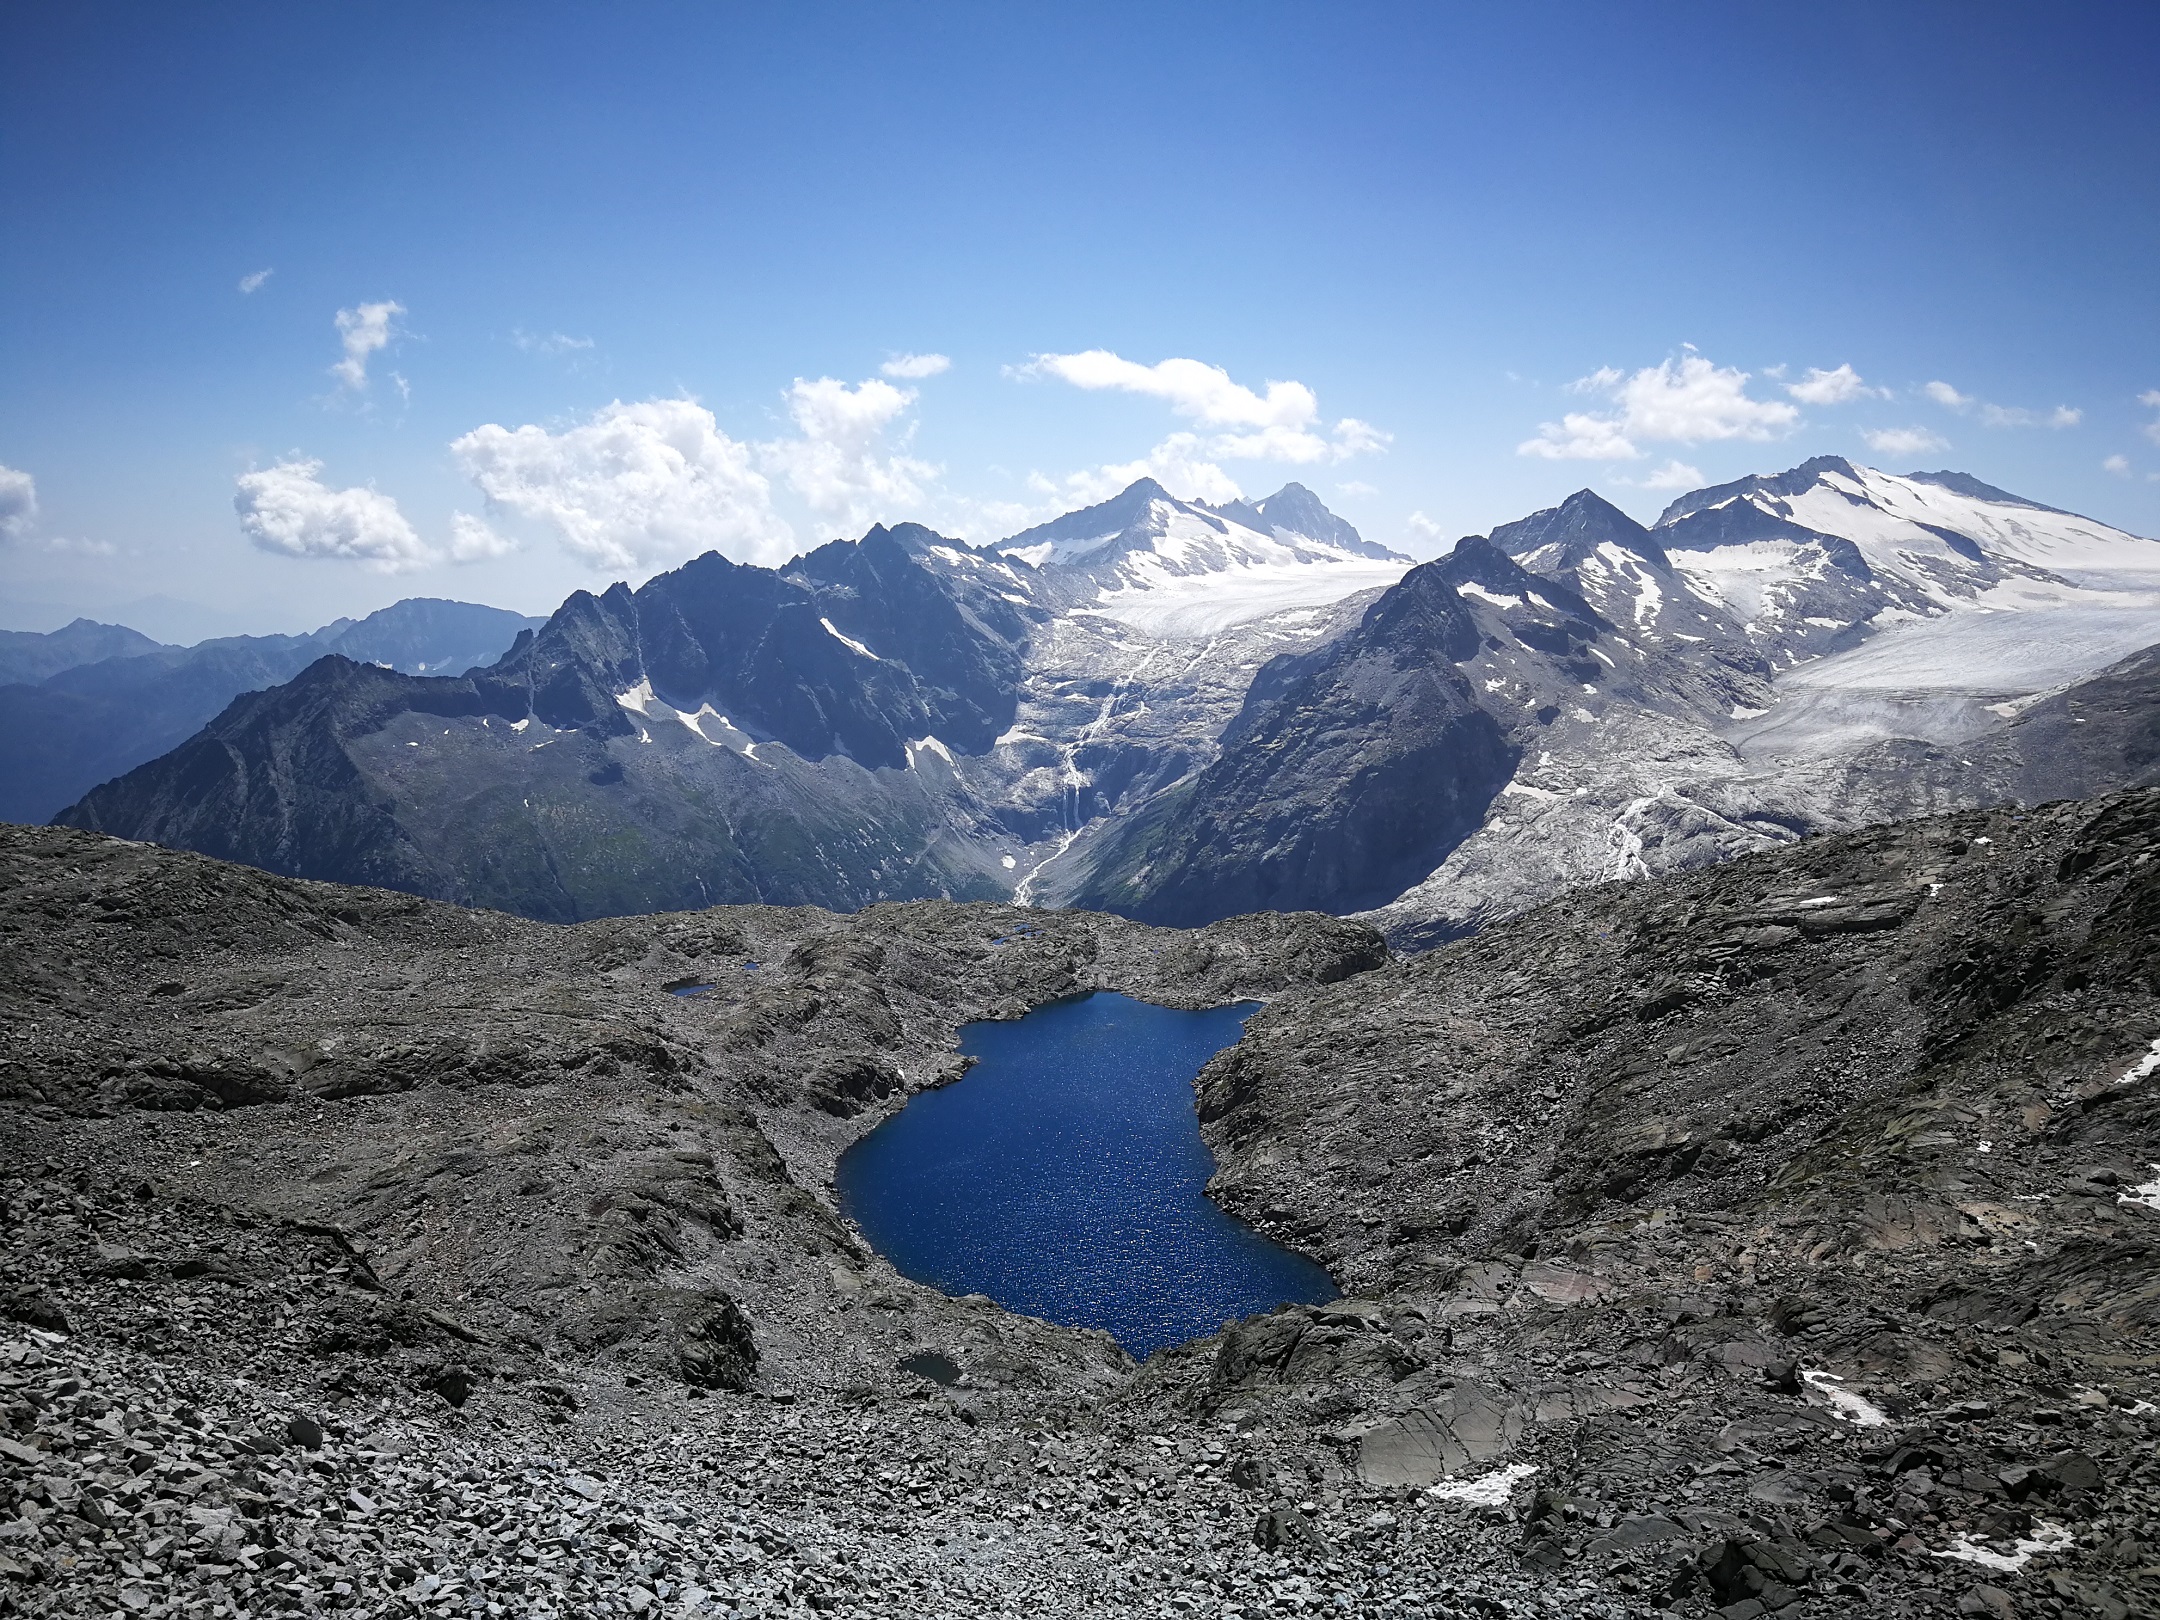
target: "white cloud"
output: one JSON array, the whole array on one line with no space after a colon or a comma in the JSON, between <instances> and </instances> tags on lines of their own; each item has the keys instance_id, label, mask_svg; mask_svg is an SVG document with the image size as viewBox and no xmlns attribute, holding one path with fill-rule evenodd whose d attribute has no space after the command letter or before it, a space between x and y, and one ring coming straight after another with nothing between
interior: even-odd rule
<instances>
[{"instance_id":1,"label":"white cloud","mask_svg":"<svg viewBox=\"0 0 2160 1620\"><path fill-rule=\"evenodd\" d=\"M471 514L460 511L452 514L449 559L455 563L471 563L497 559L511 554L520 549L516 541L499 533L484 520Z\"/></svg>"},{"instance_id":2,"label":"white cloud","mask_svg":"<svg viewBox=\"0 0 2160 1620\"><path fill-rule=\"evenodd\" d=\"M946 355L934 353L919 354L905 353L894 356L879 368L886 377L909 380L918 380L941 374L950 369L952 362Z\"/></svg>"},{"instance_id":3,"label":"white cloud","mask_svg":"<svg viewBox=\"0 0 2160 1620\"><path fill-rule=\"evenodd\" d=\"M2156 410L2160 410L2160 389L2146 391L2138 397L2138 402ZM2142 430L2147 437L2157 444L2160 444L2160 417L2145 425Z\"/></svg>"},{"instance_id":4,"label":"white cloud","mask_svg":"<svg viewBox=\"0 0 2160 1620\"><path fill-rule=\"evenodd\" d=\"M2130 473L2130 464L2127 458L2119 453L2106 457L2102 464L2103 469L2117 476L2128 477Z\"/></svg>"},{"instance_id":5,"label":"white cloud","mask_svg":"<svg viewBox=\"0 0 2160 1620\"><path fill-rule=\"evenodd\" d=\"M1785 385L1786 393L1805 404L1823 406L1836 405L1867 397L1889 397L1889 390L1869 387L1846 362L1833 371L1810 367L1800 382Z\"/></svg>"},{"instance_id":6,"label":"white cloud","mask_svg":"<svg viewBox=\"0 0 2160 1620\"><path fill-rule=\"evenodd\" d=\"M1703 473L1698 469L1677 459L1671 459L1663 466L1653 471L1640 480L1640 487L1652 490L1673 490L1686 491L1704 487L1706 482Z\"/></svg>"},{"instance_id":7,"label":"white cloud","mask_svg":"<svg viewBox=\"0 0 2160 1620\"><path fill-rule=\"evenodd\" d=\"M1908 456L1948 449L1948 442L1927 429L1916 427L1864 430L1862 435L1872 450L1880 454L1894 456Z\"/></svg>"},{"instance_id":8,"label":"white cloud","mask_svg":"<svg viewBox=\"0 0 2160 1620\"><path fill-rule=\"evenodd\" d=\"M1575 392L1608 394L1618 408L1608 413L1566 413L1559 422L1541 423L1538 436L1517 446L1517 454L1553 459L1620 460L1641 457L1639 442L1693 443L1732 439L1769 440L1797 423L1798 408L1785 402L1756 400L1747 394L1748 372L1717 366L1701 355L1688 354L1626 375L1606 367L1570 385Z\"/></svg>"},{"instance_id":9,"label":"white cloud","mask_svg":"<svg viewBox=\"0 0 2160 1620\"><path fill-rule=\"evenodd\" d=\"M1169 358L1151 366L1128 360L1108 350L1039 355L1015 374L1030 377L1051 377L1089 391L1116 390L1165 400L1173 414L1216 432L1204 439L1191 433L1174 434L1148 458L1195 469L1219 460L1268 460L1302 464L1343 460L1384 449L1391 436L1359 419L1345 417L1328 429L1321 420L1316 393L1301 382L1270 380L1263 395L1233 381L1224 369L1189 358ZM1209 465L1208 480L1218 485L1229 483L1228 475Z\"/></svg>"},{"instance_id":10,"label":"white cloud","mask_svg":"<svg viewBox=\"0 0 2160 1620\"><path fill-rule=\"evenodd\" d=\"M1189 432L1173 433L1142 458L1127 463L1109 464L1068 475L1060 485L1038 477L1031 482L1039 491L1057 496L1061 503L1085 505L1109 498L1142 477L1151 477L1177 498L1217 504L1241 498L1243 491L1234 478L1208 458L1201 437Z\"/></svg>"},{"instance_id":11,"label":"white cloud","mask_svg":"<svg viewBox=\"0 0 2160 1620\"><path fill-rule=\"evenodd\" d=\"M237 290L244 295L250 295L256 292L270 280L275 270L267 267L242 276L237 283Z\"/></svg>"},{"instance_id":12,"label":"white cloud","mask_svg":"<svg viewBox=\"0 0 2160 1620\"><path fill-rule=\"evenodd\" d=\"M1549 459L1620 460L1638 458L1641 453L1622 430L1617 420L1584 413L1566 413L1558 423L1547 422L1540 425L1539 437L1518 444L1516 453Z\"/></svg>"},{"instance_id":13,"label":"white cloud","mask_svg":"<svg viewBox=\"0 0 2160 1620\"><path fill-rule=\"evenodd\" d=\"M825 376L814 381L797 378L786 395L789 414L801 434L797 439L761 443L757 448L761 463L787 481L818 514L860 526L878 518L906 516L903 509L923 501L923 484L936 478L937 468L902 455L884 455L884 432L917 398L914 392L874 378L852 386Z\"/></svg>"},{"instance_id":14,"label":"white cloud","mask_svg":"<svg viewBox=\"0 0 2160 1620\"><path fill-rule=\"evenodd\" d=\"M1405 521L1405 527L1412 533L1424 538L1437 538L1442 532L1440 524L1431 518L1421 510L1415 510L1410 513Z\"/></svg>"},{"instance_id":15,"label":"white cloud","mask_svg":"<svg viewBox=\"0 0 2160 1620\"><path fill-rule=\"evenodd\" d=\"M1371 497L1380 493L1375 486L1360 480L1352 480L1336 484L1337 492L1343 497L1353 499Z\"/></svg>"},{"instance_id":16,"label":"white cloud","mask_svg":"<svg viewBox=\"0 0 2160 1620\"><path fill-rule=\"evenodd\" d=\"M366 389L368 356L384 348L397 334L396 319L406 313L404 307L393 300L374 303L362 303L354 309L339 309L334 318L341 338L345 358L328 369L346 387L358 392Z\"/></svg>"},{"instance_id":17,"label":"white cloud","mask_svg":"<svg viewBox=\"0 0 2160 1620\"><path fill-rule=\"evenodd\" d=\"M575 337L558 332L532 333L520 328L513 328L512 343L523 352L551 355L594 350L594 339Z\"/></svg>"},{"instance_id":18,"label":"white cloud","mask_svg":"<svg viewBox=\"0 0 2160 1620\"><path fill-rule=\"evenodd\" d=\"M556 434L532 424L512 429L488 423L460 437L449 446L463 470L494 505L553 528L569 550L599 570L628 570L649 563L670 563L715 548L739 562L775 564L793 555L793 532L772 508L770 484L756 466L757 451L721 432L711 412L689 399L610 403L584 422Z\"/></svg>"},{"instance_id":19,"label":"white cloud","mask_svg":"<svg viewBox=\"0 0 2160 1620\"><path fill-rule=\"evenodd\" d=\"M27 532L35 522L38 510L34 478L30 473L0 464L0 540L11 540Z\"/></svg>"},{"instance_id":20,"label":"white cloud","mask_svg":"<svg viewBox=\"0 0 2160 1620\"><path fill-rule=\"evenodd\" d=\"M261 549L295 557L359 560L377 572L398 573L426 566L437 559L400 512L394 500L369 488L330 489L319 481L320 460L295 459L240 476L234 503L243 531Z\"/></svg>"},{"instance_id":21,"label":"white cloud","mask_svg":"<svg viewBox=\"0 0 2160 1620\"><path fill-rule=\"evenodd\" d=\"M1946 382L1936 380L1925 384L1922 391L1931 400L1950 409L1963 411L1974 402L1973 397L1965 395Z\"/></svg>"},{"instance_id":22,"label":"white cloud","mask_svg":"<svg viewBox=\"0 0 2160 1620\"><path fill-rule=\"evenodd\" d=\"M1985 426L2000 428L2033 427L2045 426L2059 429L2077 426L2082 420L2082 410L2059 405L2051 413L2021 408L1984 404L1981 408L1981 420Z\"/></svg>"}]
</instances>

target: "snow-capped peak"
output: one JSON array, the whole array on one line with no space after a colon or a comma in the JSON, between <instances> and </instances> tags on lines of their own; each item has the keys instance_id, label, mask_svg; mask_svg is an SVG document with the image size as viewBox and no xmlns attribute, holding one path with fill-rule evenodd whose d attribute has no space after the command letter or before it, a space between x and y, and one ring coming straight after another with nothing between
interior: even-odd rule
<instances>
[{"instance_id":1,"label":"snow-capped peak","mask_svg":"<svg viewBox=\"0 0 2160 1620\"><path fill-rule=\"evenodd\" d=\"M1336 562L1351 558L1397 561L1393 553L1364 541L1353 526L1328 510L1309 490L1294 484L1261 501L1235 501L1215 507L1177 499L1151 478L1139 479L1108 501L1075 511L996 543L991 548L1045 570L1081 569L1094 574L1125 574L1124 560L1146 557L1151 568L1170 576L1187 576L1255 565Z\"/></svg>"},{"instance_id":2,"label":"snow-capped peak","mask_svg":"<svg viewBox=\"0 0 2160 1620\"><path fill-rule=\"evenodd\" d=\"M1952 472L1893 475L1836 457L1818 457L1780 474L1752 477L1683 495L1669 506L1650 532L1698 591L1724 604L1756 643L1783 666L1849 645L1875 625L1984 604L2015 582L2071 591L2063 575L2160 575L2160 545L2078 515L2056 510Z\"/></svg>"},{"instance_id":3,"label":"snow-capped peak","mask_svg":"<svg viewBox=\"0 0 2160 1620\"><path fill-rule=\"evenodd\" d=\"M1394 583L1409 561L1367 542L1309 491L1294 484L1261 501L1235 501L1216 507L1175 498L1152 479L1140 479L1109 500L1024 531L988 548L1039 569L1054 592L1072 606L1091 606L1150 634L1211 634L1231 624L1296 608L1326 605L1359 591Z\"/></svg>"},{"instance_id":4,"label":"snow-capped peak","mask_svg":"<svg viewBox=\"0 0 2160 1620\"><path fill-rule=\"evenodd\" d=\"M1395 561L1403 559L1387 548L1363 539L1353 525L1328 509L1318 496L1301 484L1290 482L1275 494L1257 501L1234 501L1213 506L1207 509L1289 543L1320 547L1376 560Z\"/></svg>"},{"instance_id":5,"label":"snow-capped peak","mask_svg":"<svg viewBox=\"0 0 2160 1620\"><path fill-rule=\"evenodd\" d=\"M1836 457L1818 457L1779 475L1753 477L1684 495L1669 505L1653 530L1671 548L1703 549L1755 539L1798 538L1792 530L1849 541L1871 567L1905 577L2006 565L2023 568L2149 572L2160 569L2160 542L2145 540L2093 520L2013 495L1956 472L1893 475Z\"/></svg>"},{"instance_id":6,"label":"snow-capped peak","mask_svg":"<svg viewBox=\"0 0 2160 1620\"><path fill-rule=\"evenodd\" d=\"M1561 505L1493 529L1490 541L1533 572L1548 574L1580 565L1596 555L1601 546L1616 546L1662 568L1668 563L1665 553L1648 528L1586 488L1568 497Z\"/></svg>"}]
</instances>

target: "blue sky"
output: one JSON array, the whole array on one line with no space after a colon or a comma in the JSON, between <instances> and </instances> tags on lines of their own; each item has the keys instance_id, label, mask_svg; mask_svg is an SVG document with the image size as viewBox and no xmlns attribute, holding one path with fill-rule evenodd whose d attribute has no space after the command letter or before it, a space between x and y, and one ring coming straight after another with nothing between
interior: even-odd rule
<instances>
[{"instance_id":1,"label":"blue sky","mask_svg":"<svg viewBox=\"0 0 2160 1620\"><path fill-rule=\"evenodd\" d=\"M1950 466L2149 535L2160 530L2160 13L2148 6L1751 5L210 5L158 8L20 0L0 20L0 622L32 628L157 594L201 604L190 625L289 629L421 593L545 610L573 587L644 575L708 545L767 559L880 519L916 518L987 540L1150 468L1194 494L1307 482L1375 539L1424 555L1590 484L1647 518L1678 485L1779 468L1826 451L1897 470Z\"/></svg>"}]
</instances>

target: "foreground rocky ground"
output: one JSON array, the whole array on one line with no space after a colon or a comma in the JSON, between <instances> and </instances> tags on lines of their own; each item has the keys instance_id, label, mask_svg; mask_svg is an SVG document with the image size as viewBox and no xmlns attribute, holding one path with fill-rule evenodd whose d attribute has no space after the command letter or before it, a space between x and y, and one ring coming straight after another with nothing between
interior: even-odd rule
<instances>
[{"instance_id":1,"label":"foreground rocky ground","mask_svg":"<svg viewBox=\"0 0 2160 1620\"><path fill-rule=\"evenodd\" d=\"M1591 891L1432 955L1387 965L1369 932L1319 917L1253 917L1186 934L1089 915L920 902L853 916L747 907L561 928L262 873L62 830L0 828L5 1081L0 1595L36 1614L1715 1614L2143 1615L2160 1607L2160 1468L2150 1459L2159 1300L2159 793L1814 841L1692 878ZM917 1288L868 1253L832 1207L835 1154L912 1090L954 1077L957 1026L1098 986L1185 1006L1268 997L1248 1037L1202 1076L1224 1201L1327 1262L1352 1298L1273 1314L1134 1366L1110 1343Z\"/></svg>"}]
</instances>

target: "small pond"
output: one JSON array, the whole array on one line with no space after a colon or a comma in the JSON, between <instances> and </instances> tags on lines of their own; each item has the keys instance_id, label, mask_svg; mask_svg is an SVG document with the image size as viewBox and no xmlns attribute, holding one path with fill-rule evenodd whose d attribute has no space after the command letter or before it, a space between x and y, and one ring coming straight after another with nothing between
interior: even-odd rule
<instances>
[{"instance_id":1,"label":"small pond","mask_svg":"<svg viewBox=\"0 0 2160 1620\"><path fill-rule=\"evenodd\" d=\"M878 1250L906 1275L953 1295L984 1293L1011 1310L1071 1325L1105 1329L1134 1356L1218 1330L1224 1322L1287 1302L1319 1302L1336 1296L1327 1273L1226 1214L1203 1195L1215 1164L1199 1133L1192 1080L1210 1058L1237 1039L1253 1004L1193 1012L1161 1008L1108 992L1042 1007L1017 1021L973 1023L962 1034L961 1050L980 1061L960 1082L920 1095L842 1155L837 1176L841 1204Z\"/></svg>"}]
</instances>

